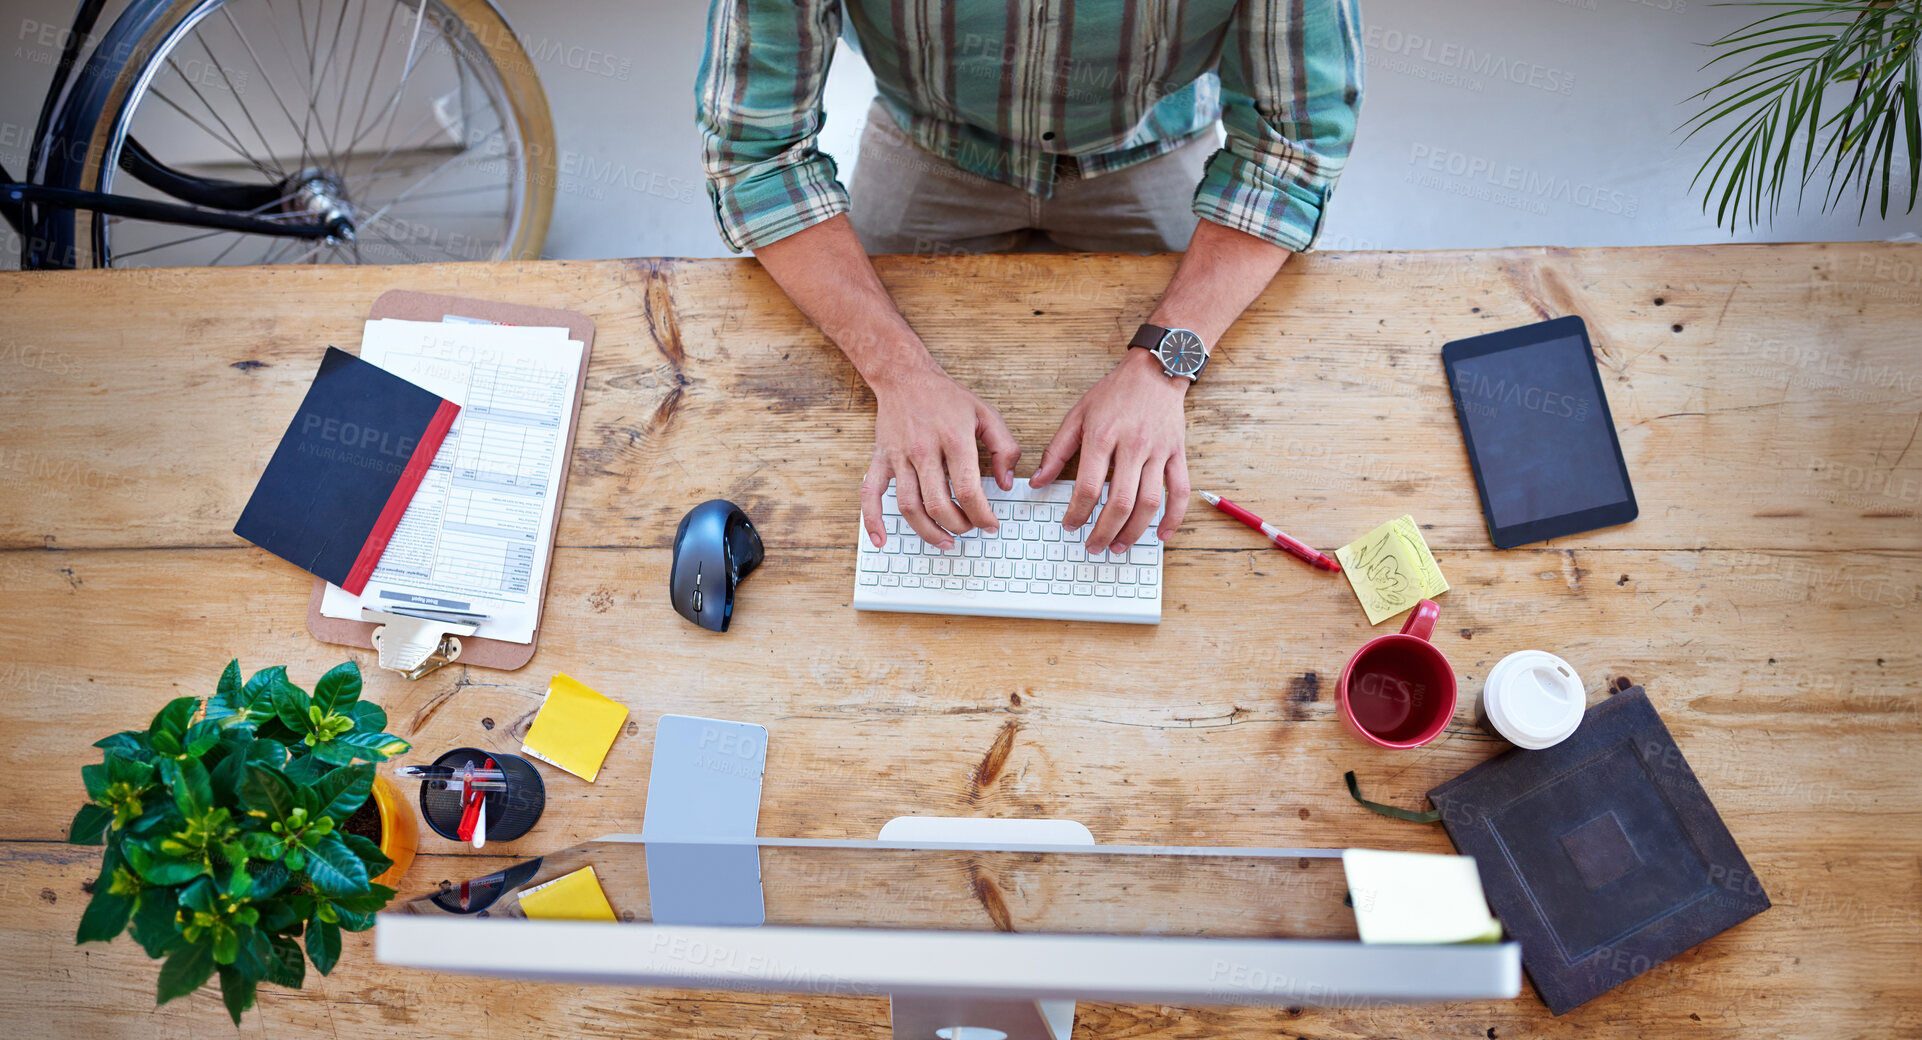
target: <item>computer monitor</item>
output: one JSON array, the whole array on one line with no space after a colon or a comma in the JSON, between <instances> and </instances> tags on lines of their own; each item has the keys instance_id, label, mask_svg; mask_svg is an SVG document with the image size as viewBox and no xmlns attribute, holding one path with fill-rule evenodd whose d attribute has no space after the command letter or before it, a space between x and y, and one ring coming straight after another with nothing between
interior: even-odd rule
<instances>
[{"instance_id":1,"label":"computer monitor","mask_svg":"<svg viewBox=\"0 0 1922 1040\"><path fill-rule=\"evenodd\" d=\"M990 1040L997 1036L1066 1040L1075 999L1190 1005L1335 1006L1360 1009L1415 1003L1515 997L1520 989L1519 945L1512 943L1418 946L1366 945L1357 941L1338 850L1066 845L1004 842L852 841L758 838L670 842L613 834L395 907L378 920L375 955L385 963L494 977L697 989L793 992L817 997L890 995L896 1037ZM611 921L528 920L520 895L589 866L617 919Z\"/></svg>"}]
</instances>

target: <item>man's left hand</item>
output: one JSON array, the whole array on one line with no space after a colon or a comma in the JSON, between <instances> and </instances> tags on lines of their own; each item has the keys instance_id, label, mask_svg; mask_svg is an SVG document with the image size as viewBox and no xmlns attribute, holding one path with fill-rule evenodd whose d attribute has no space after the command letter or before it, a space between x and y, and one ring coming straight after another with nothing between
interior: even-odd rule
<instances>
[{"instance_id":1,"label":"man's left hand","mask_svg":"<svg viewBox=\"0 0 1922 1040\"><path fill-rule=\"evenodd\" d=\"M1181 523L1191 490L1185 460L1185 396L1192 381L1164 373L1160 360L1147 350L1127 349L1127 356L1075 403L1046 449L1030 484L1036 488L1055 480L1078 447L1081 453L1073 494L1063 524L1071 532L1090 520L1112 468L1109 496L1085 542L1089 551L1124 550L1139 539L1166 498L1167 507L1157 533L1164 541Z\"/></svg>"}]
</instances>

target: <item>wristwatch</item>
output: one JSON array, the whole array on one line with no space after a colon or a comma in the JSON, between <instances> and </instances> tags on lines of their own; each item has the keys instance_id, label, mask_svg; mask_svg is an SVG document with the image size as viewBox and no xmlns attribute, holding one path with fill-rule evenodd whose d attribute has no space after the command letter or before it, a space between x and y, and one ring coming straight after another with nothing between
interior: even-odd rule
<instances>
[{"instance_id":1,"label":"wristwatch","mask_svg":"<svg viewBox=\"0 0 1922 1040\"><path fill-rule=\"evenodd\" d=\"M1165 374L1171 377L1186 377L1193 383L1206 366L1210 356L1209 348L1199 335L1191 330L1165 327L1144 323L1139 328L1129 344L1129 348L1143 348L1153 353L1162 364Z\"/></svg>"}]
</instances>

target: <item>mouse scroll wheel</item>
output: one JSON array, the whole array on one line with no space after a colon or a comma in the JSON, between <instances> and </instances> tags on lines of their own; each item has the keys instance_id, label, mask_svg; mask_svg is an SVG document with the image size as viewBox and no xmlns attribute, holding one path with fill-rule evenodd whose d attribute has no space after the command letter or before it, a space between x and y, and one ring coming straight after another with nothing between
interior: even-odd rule
<instances>
[{"instance_id":1,"label":"mouse scroll wheel","mask_svg":"<svg viewBox=\"0 0 1922 1040\"><path fill-rule=\"evenodd\" d=\"M698 613L702 608L703 597L701 588L702 574L701 568L697 565L697 569L695 585L692 597L692 607Z\"/></svg>"}]
</instances>

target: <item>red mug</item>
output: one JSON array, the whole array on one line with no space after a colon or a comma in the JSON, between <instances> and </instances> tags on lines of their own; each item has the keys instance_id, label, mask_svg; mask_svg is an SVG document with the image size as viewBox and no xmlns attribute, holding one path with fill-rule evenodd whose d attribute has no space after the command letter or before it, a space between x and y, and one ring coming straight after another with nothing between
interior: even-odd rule
<instances>
[{"instance_id":1,"label":"red mug","mask_svg":"<svg viewBox=\"0 0 1922 1040\"><path fill-rule=\"evenodd\" d=\"M1380 636L1364 644L1347 662L1336 686L1338 713L1351 729L1370 743L1387 748L1414 748L1439 737L1451 720L1457 703L1456 681L1451 665L1430 640L1440 607L1426 598L1417 605L1399 633Z\"/></svg>"}]
</instances>

